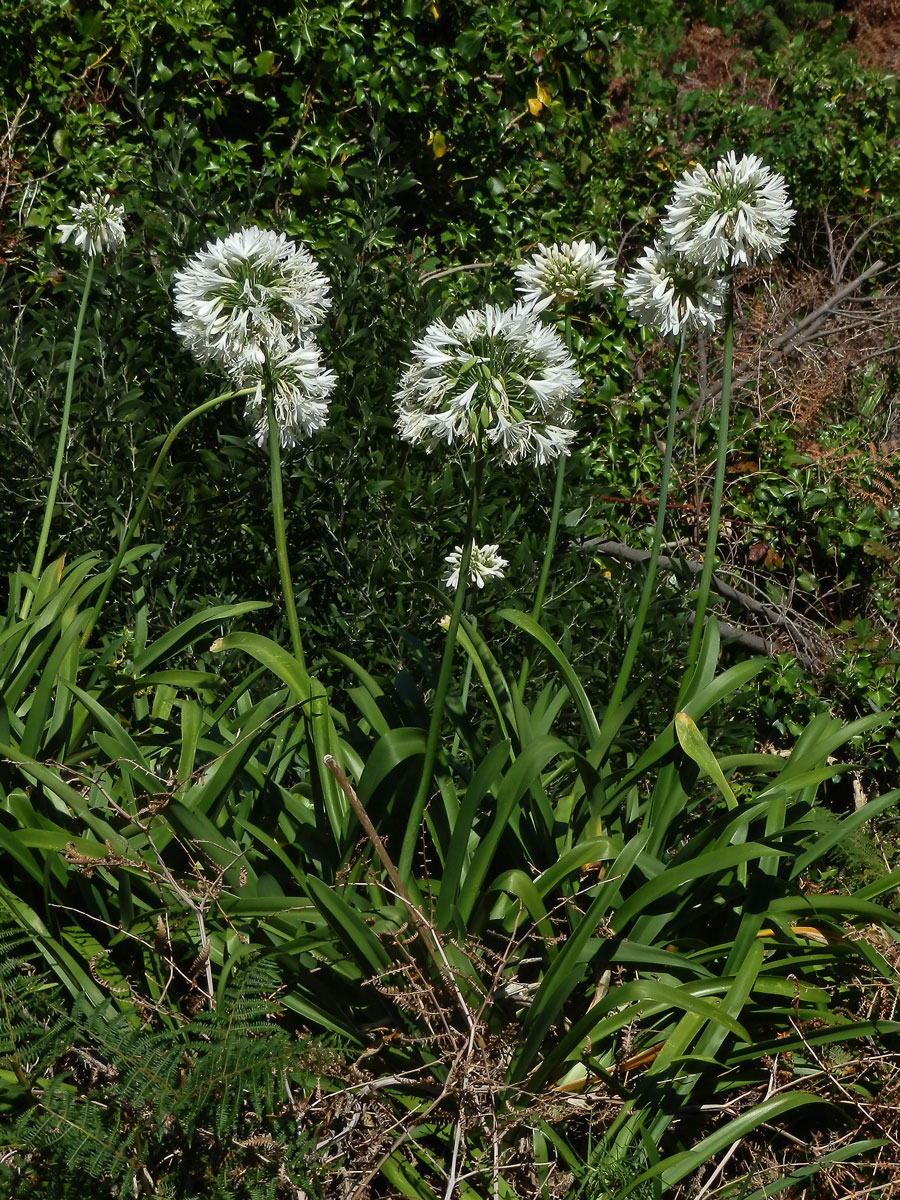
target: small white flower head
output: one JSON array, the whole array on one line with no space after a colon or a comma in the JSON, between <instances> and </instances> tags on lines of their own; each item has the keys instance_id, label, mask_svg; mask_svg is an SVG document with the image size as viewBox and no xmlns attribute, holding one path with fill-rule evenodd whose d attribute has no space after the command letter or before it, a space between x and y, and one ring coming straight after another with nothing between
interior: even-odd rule
<instances>
[{"instance_id":1,"label":"small white flower head","mask_svg":"<svg viewBox=\"0 0 900 1200\"><path fill-rule=\"evenodd\" d=\"M548 247L539 242L537 252L516 269L517 289L527 301L535 303L547 298L562 304L581 298L590 298L597 292L614 288L616 280L614 261L606 248L598 248L592 241L576 240L570 243L560 243Z\"/></svg>"},{"instance_id":2,"label":"small white flower head","mask_svg":"<svg viewBox=\"0 0 900 1200\"><path fill-rule=\"evenodd\" d=\"M249 362L262 363L269 352L280 353L319 324L330 306L329 282L307 249L286 238L285 234L252 226L210 242L174 276L175 306L180 318L172 325L200 362L216 362L227 368Z\"/></svg>"},{"instance_id":3,"label":"small white flower head","mask_svg":"<svg viewBox=\"0 0 900 1200\"><path fill-rule=\"evenodd\" d=\"M101 254L113 254L119 251L125 244L124 206L116 205L109 194L98 189L90 197L81 192L82 203L70 207L72 222L59 224L60 241L65 242L74 234L74 244L81 249L86 259Z\"/></svg>"},{"instance_id":4,"label":"small white flower head","mask_svg":"<svg viewBox=\"0 0 900 1200\"><path fill-rule=\"evenodd\" d=\"M336 375L322 365L320 348L312 334L293 348L270 353L266 363L249 362L234 368L230 373L237 389L257 384L256 393L247 400L245 415L253 427L252 437L258 446L264 447L268 440L268 418L265 389L267 379L271 385L274 414L279 433L279 444L286 449L293 449L325 426L331 394L336 384Z\"/></svg>"},{"instance_id":5,"label":"small white flower head","mask_svg":"<svg viewBox=\"0 0 900 1200\"><path fill-rule=\"evenodd\" d=\"M763 164L758 156L751 154L737 158L733 151L717 162L711 173L699 165L685 173L676 185L662 222L663 230L680 253L709 265L727 264L733 266L771 261L783 248L797 210L791 207L785 179Z\"/></svg>"},{"instance_id":6,"label":"small white flower head","mask_svg":"<svg viewBox=\"0 0 900 1200\"><path fill-rule=\"evenodd\" d=\"M656 241L653 247L646 247L635 268L626 274L623 287L629 311L642 325L654 327L664 334L674 336L700 328L712 332L724 312L727 290L726 279L702 263L685 258L667 241Z\"/></svg>"},{"instance_id":7,"label":"small white flower head","mask_svg":"<svg viewBox=\"0 0 900 1200\"><path fill-rule=\"evenodd\" d=\"M560 335L540 321L535 307L521 302L506 310L493 305L470 310L448 325L441 320L434 321L413 348L413 363L404 371L396 398L397 424L402 439L424 445L428 452L441 443L476 452L486 452L502 466L529 459L539 466L567 453L574 437L572 405L584 383Z\"/></svg>"},{"instance_id":8,"label":"small white flower head","mask_svg":"<svg viewBox=\"0 0 900 1200\"><path fill-rule=\"evenodd\" d=\"M482 546L473 545L470 557L468 572L469 581L475 584L479 589L483 589L485 582L490 579L501 579L505 576L503 570L508 561L498 554L499 544L487 544ZM458 587L463 547L458 545L444 560L450 570L443 581L449 589L454 590Z\"/></svg>"}]
</instances>

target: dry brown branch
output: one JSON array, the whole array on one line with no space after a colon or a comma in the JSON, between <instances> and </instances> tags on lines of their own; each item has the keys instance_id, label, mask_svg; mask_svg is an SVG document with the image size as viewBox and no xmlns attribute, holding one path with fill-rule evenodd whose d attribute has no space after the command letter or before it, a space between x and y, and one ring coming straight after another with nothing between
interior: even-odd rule
<instances>
[{"instance_id":1,"label":"dry brown branch","mask_svg":"<svg viewBox=\"0 0 900 1200\"><path fill-rule=\"evenodd\" d=\"M720 576L714 574L710 588L724 599L743 608L762 623L782 630L789 636L794 655L807 670L816 667L820 662L825 649L824 644L803 633L799 627L800 618L786 607L779 608L756 599L726 583ZM587 539L581 544L598 554L637 564L646 562L650 557L649 552L631 547L623 543L600 539ZM763 636L720 622L720 629L724 637L736 640L754 652L769 655L785 652L786 647ZM658 564L661 569L683 570L696 574L702 573L702 562L660 554Z\"/></svg>"},{"instance_id":2,"label":"dry brown branch","mask_svg":"<svg viewBox=\"0 0 900 1200\"><path fill-rule=\"evenodd\" d=\"M325 755L324 763L339 785L389 877L397 895L403 902L413 921L419 935L445 984L449 985L458 1009L467 1027L465 1042L457 1051L441 1092L417 1118L417 1123L423 1119L449 1095L454 1094L458 1097L458 1112L450 1163L447 1174L445 1200L449 1199L456 1187L460 1148L470 1104L470 1071L477 1040L483 1047L484 1043L479 1033L479 1020L466 1002L446 955L438 930L417 905L413 903L383 842L344 772L332 755ZM407 1123L406 1127L388 1150L355 1189L350 1200L360 1197L384 1164L411 1135L413 1124ZM424 992L443 1015L443 1008L438 997L423 978L426 986ZM445 1026L449 1031L449 1024L444 1017ZM493 1089L488 1092L493 1101Z\"/></svg>"},{"instance_id":3,"label":"dry brown branch","mask_svg":"<svg viewBox=\"0 0 900 1200\"><path fill-rule=\"evenodd\" d=\"M891 269L883 260L878 260L855 278L832 293L827 299L788 328L775 336L755 354L754 369L736 373L731 385L735 391L749 384L758 383L761 375L775 367L789 354L809 344L826 333L825 324L831 318L842 317L845 322L854 322L859 316L854 312L841 312L840 305L860 290L865 283ZM701 399L678 415L680 421L693 414L700 403L717 399L721 393L721 383L701 391ZM871 325L870 317L866 322L867 330ZM764 319L768 325L769 318L767 314Z\"/></svg>"},{"instance_id":4,"label":"dry brown branch","mask_svg":"<svg viewBox=\"0 0 900 1200\"><path fill-rule=\"evenodd\" d=\"M419 282L424 285L458 273L482 270L491 268L496 265L493 261L481 261L467 264L460 264L427 272L420 276Z\"/></svg>"}]
</instances>

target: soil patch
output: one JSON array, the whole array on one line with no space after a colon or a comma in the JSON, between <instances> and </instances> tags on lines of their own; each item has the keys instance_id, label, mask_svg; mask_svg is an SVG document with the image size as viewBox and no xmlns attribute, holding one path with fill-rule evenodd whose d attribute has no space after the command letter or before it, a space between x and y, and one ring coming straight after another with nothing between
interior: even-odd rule
<instances>
[{"instance_id":1,"label":"soil patch","mask_svg":"<svg viewBox=\"0 0 900 1200\"><path fill-rule=\"evenodd\" d=\"M864 67L878 69L892 73L900 73L900 0L861 0L846 13L851 18L850 43L856 50L860 64Z\"/></svg>"}]
</instances>

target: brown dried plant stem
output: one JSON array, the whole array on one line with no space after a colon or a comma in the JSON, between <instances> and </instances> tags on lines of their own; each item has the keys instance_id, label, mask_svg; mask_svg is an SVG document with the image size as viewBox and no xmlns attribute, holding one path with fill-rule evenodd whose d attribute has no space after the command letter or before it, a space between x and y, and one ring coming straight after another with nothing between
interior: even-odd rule
<instances>
[{"instance_id":1,"label":"brown dried plant stem","mask_svg":"<svg viewBox=\"0 0 900 1200\"><path fill-rule=\"evenodd\" d=\"M462 1070L462 1079L457 1091L459 1099L459 1113L444 1196L448 1200L455 1188L458 1177L459 1153L465 1120L468 1086L467 1064L471 1061L477 1038L477 1022L458 985L445 953L436 929L410 897L387 850L350 782L333 756L326 754L322 760L339 785L386 872L396 893L403 902L428 953L438 970L440 976L451 989L458 1008L469 1029L465 1047L458 1053L439 1096L429 1104L423 1113L416 1114L419 1122L438 1106L450 1092L458 1070ZM411 1129L406 1129L392 1144L387 1151L352 1193L350 1200L358 1200L384 1164L411 1136Z\"/></svg>"}]
</instances>

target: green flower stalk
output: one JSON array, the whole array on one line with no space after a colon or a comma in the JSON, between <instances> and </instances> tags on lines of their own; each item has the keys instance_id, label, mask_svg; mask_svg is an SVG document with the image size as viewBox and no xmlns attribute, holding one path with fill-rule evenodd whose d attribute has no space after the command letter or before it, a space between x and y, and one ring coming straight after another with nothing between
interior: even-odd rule
<instances>
[{"instance_id":1,"label":"green flower stalk","mask_svg":"<svg viewBox=\"0 0 900 1200\"><path fill-rule=\"evenodd\" d=\"M478 496L483 479L484 457L480 456L475 459L474 476L470 483L467 514L463 540L457 560L454 554L455 593L426 740L425 752L419 784L410 810L398 865L399 875L409 888L412 883L412 865L420 827L431 789L435 765L437 761L441 729L452 672L453 661L468 583L470 578L474 536L477 519Z\"/></svg>"},{"instance_id":2,"label":"green flower stalk","mask_svg":"<svg viewBox=\"0 0 900 1200\"><path fill-rule=\"evenodd\" d=\"M109 195L98 190L89 198L82 193L82 203L71 208L72 221L59 225L60 242L67 242L70 237L87 260L87 269L74 334L68 370L60 428L52 473L37 547L32 567L32 575L38 579L43 565L62 471L71 413L75 374L85 316L92 283L96 258L100 254L114 254L122 248L125 240L124 207L115 205ZM27 591L20 614L23 620L30 612L33 594Z\"/></svg>"},{"instance_id":3,"label":"green flower stalk","mask_svg":"<svg viewBox=\"0 0 900 1200\"><path fill-rule=\"evenodd\" d=\"M410 813L399 861L400 876L409 887L415 847L432 784L459 626L469 577L477 515L477 500L487 462L503 467L528 460L538 466L568 454L573 436L573 405L583 382L560 335L540 321L538 306L520 302L507 309L492 305L467 311L450 325L441 320L433 321L413 348L412 361L401 378L396 398L397 426L402 438L429 451L443 444L472 455L474 461L464 539L453 564L457 586L427 736L421 778Z\"/></svg>"},{"instance_id":4,"label":"green flower stalk","mask_svg":"<svg viewBox=\"0 0 900 1200\"><path fill-rule=\"evenodd\" d=\"M723 355L722 389L720 399L716 467L710 505L709 521L702 569L697 597L694 621L685 662L685 672L677 701L680 706L686 696L697 661L701 644L714 569L723 493L728 444L733 357L733 283L729 290L726 305L726 322Z\"/></svg>"},{"instance_id":5,"label":"green flower stalk","mask_svg":"<svg viewBox=\"0 0 900 1200\"><path fill-rule=\"evenodd\" d=\"M636 266L626 276L623 289L630 313L643 325L666 336L679 338L673 364L665 446L660 481L660 493L647 571L637 611L618 675L607 708L600 739L609 734L626 691L637 655L654 591L665 522L674 443L683 351L687 334L697 330L714 330L724 311L727 284L719 272L682 257L668 240L662 239L645 248Z\"/></svg>"},{"instance_id":6,"label":"green flower stalk","mask_svg":"<svg viewBox=\"0 0 900 1200\"><path fill-rule=\"evenodd\" d=\"M86 645L127 553L161 469L177 437L193 420L226 402L249 394L255 389L246 388L241 390L224 392L198 406L177 422L168 433L145 482L140 499L124 531L116 554L82 637L82 648Z\"/></svg>"},{"instance_id":7,"label":"green flower stalk","mask_svg":"<svg viewBox=\"0 0 900 1200\"><path fill-rule=\"evenodd\" d=\"M607 707L600 738L602 743L616 718L616 714L624 697L638 651L650 605L655 589L657 571L666 516L669 484L674 445L681 372L681 361L686 333L682 330L673 365L665 447L660 480L660 492L650 554L647 564L647 570L637 611L621 666Z\"/></svg>"},{"instance_id":8,"label":"green flower stalk","mask_svg":"<svg viewBox=\"0 0 900 1200\"><path fill-rule=\"evenodd\" d=\"M689 263L720 269L771 261L785 246L796 212L790 205L785 180L752 154L739 157L731 150L709 172L702 164L684 173L676 185L662 224L671 250ZM728 441L733 358L734 279L730 278L725 299L725 337L715 476L711 500L708 532L694 620L686 660L686 669L678 699L679 708L688 692L699 654L714 568L721 509Z\"/></svg>"},{"instance_id":9,"label":"green flower stalk","mask_svg":"<svg viewBox=\"0 0 900 1200\"><path fill-rule=\"evenodd\" d=\"M84 320L94 272L94 258L89 258L74 334L68 369L62 414L53 468L37 547L31 573L38 580L44 561L61 475L68 435L75 374ZM29 615L34 593L28 591L25 596L20 615L23 620Z\"/></svg>"},{"instance_id":10,"label":"green flower stalk","mask_svg":"<svg viewBox=\"0 0 900 1200\"><path fill-rule=\"evenodd\" d=\"M271 390L266 389L266 403L272 508L277 559L293 653L305 674L306 667L288 556L280 452L280 440Z\"/></svg>"},{"instance_id":11,"label":"green flower stalk","mask_svg":"<svg viewBox=\"0 0 900 1200\"><path fill-rule=\"evenodd\" d=\"M550 520L542 564L531 615L533 620L539 623L543 609L559 524L567 458L560 456L557 466ZM522 661L518 682L518 692L520 699L524 698L525 688L529 676L530 660L526 653Z\"/></svg>"},{"instance_id":12,"label":"green flower stalk","mask_svg":"<svg viewBox=\"0 0 900 1200\"><path fill-rule=\"evenodd\" d=\"M239 394L251 395L245 411L257 446L268 448L276 556L293 652L304 673L306 668L288 555L281 449L292 450L325 426L330 396L337 381L333 372L324 368L314 332L330 306L330 284L308 251L276 232L251 226L207 244L175 276L175 304L178 315L173 327L199 361L214 364L228 374Z\"/></svg>"},{"instance_id":13,"label":"green flower stalk","mask_svg":"<svg viewBox=\"0 0 900 1200\"><path fill-rule=\"evenodd\" d=\"M568 353L572 355L572 325L567 306L576 301L593 301L599 293L613 289L617 281L614 259L607 249L577 238L569 243L557 243L550 246L539 243L536 253L516 268L516 289L526 301L542 311L555 305L566 307L563 340ZM548 534L531 617L540 623L558 531L566 467L566 456L560 455L557 461L557 468ZM523 697L530 670L530 660L526 653L522 661L518 682L518 694Z\"/></svg>"}]
</instances>

